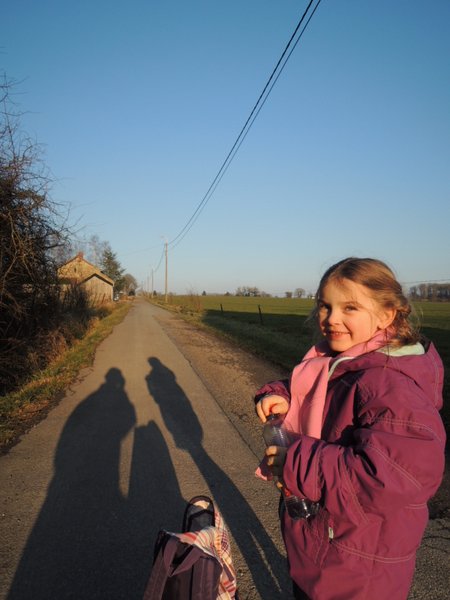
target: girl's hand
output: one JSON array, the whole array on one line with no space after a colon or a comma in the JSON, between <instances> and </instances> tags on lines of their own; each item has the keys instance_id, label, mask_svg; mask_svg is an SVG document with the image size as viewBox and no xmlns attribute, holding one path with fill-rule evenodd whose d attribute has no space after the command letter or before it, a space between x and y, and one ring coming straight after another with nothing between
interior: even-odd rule
<instances>
[{"instance_id":1,"label":"girl's hand","mask_svg":"<svg viewBox=\"0 0 450 600\"><path fill-rule=\"evenodd\" d=\"M265 454L267 458L267 465L274 476L282 479L284 465L286 460L287 448L283 447L275 446L269 446L266 450Z\"/></svg>"},{"instance_id":2,"label":"girl's hand","mask_svg":"<svg viewBox=\"0 0 450 600\"><path fill-rule=\"evenodd\" d=\"M265 423L268 415L273 414L286 414L289 408L289 403L286 399L281 396L277 395L267 395L257 402L256 407L256 411L258 416L263 423Z\"/></svg>"}]
</instances>

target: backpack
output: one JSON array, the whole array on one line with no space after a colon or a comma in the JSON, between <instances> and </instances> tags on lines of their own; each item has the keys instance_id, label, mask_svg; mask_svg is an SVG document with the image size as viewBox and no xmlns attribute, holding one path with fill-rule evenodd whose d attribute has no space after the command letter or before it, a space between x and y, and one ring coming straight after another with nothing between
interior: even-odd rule
<instances>
[{"instance_id":1,"label":"backpack","mask_svg":"<svg viewBox=\"0 0 450 600\"><path fill-rule=\"evenodd\" d=\"M195 546L181 542L176 534L160 530L155 546L155 558L150 577L144 596L144 600L216 600L217 596L221 571L220 563L214 558Z\"/></svg>"},{"instance_id":2,"label":"backpack","mask_svg":"<svg viewBox=\"0 0 450 600\"><path fill-rule=\"evenodd\" d=\"M221 516L211 499L206 496L195 496L187 505L184 515L182 529L184 533L173 533L162 529L158 533L154 549L153 565L144 595L143 600L238 600L235 571L232 564L228 533Z\"/></svg>"}]
</instances>

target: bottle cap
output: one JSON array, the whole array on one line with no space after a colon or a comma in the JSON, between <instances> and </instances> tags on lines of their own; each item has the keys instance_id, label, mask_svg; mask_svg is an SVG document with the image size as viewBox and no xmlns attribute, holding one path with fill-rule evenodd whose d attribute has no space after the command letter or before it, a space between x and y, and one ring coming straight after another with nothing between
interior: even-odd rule
<instances>
[{"instance_id":1,"label":"bottle cap","mask_svg":"<svg viewBox=\"0 0 450 600\"><path fill-rule=\"evenodd\" d=\"M280 414L278 413L270 413L266 418L267 421L271 421L276 420L280 418Z\"/></svg>"}]
</instances>

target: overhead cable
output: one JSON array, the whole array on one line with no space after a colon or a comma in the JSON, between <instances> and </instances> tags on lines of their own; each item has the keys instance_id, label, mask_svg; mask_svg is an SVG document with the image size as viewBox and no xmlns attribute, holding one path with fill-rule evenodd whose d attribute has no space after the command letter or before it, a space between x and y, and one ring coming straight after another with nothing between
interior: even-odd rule
<instances>
[{"instance_id":1,"label":"overhead cable","mask_svg":"<svg viewBox=\"0 0 450 600\"><path fill-rule=\"evenodd\" d=\"M165 246L164 244L161 256L157 266L153 271L153 273L156 273L161 265L165 252Z\"/></svg>"},{"instance_id":2,"label":"overhead cable","mask_svg":"<svg viewBox=\"0 0 450 600\"><path fill-rule=\"evenodd\" d=\"M322 0L318 0L307 19L306 18L315 0L310 1L277 63L244 125L241 130L228 154L204 196L198 205L194 212L175 238L168 243L173 249L180 243L190 230L216 189L235 156L269 96L291 55L297 45L319 5Z\"/></svg>"}]
</instances>

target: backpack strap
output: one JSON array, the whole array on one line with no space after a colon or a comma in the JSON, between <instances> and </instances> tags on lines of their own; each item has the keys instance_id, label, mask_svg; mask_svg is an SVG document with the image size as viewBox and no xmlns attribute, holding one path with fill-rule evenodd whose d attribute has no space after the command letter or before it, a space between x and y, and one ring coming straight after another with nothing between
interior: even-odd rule
<instances>
[{"instance_id":1,"label":"backpack strap","mask_svg":"<svg viewBox=\"0 0 450 600\"><path fill-rule=\"evenodd\" d=\"M173 559L176 553L179 549L179 545L182 544L176 537L171 537L164 548L163 557L164 564L168 572L168 576L176 576L192 568L198 559L203 553L202 551L194 546L191 546L186 549L186 553L180 564L174 568L172 564Z\"/></svg>"},{"instance_id":2,"label":"backpack strap","mask_svg":"<svg viewBox=\"0 0 450 600\"><path fill-rule=\"evenodd\" d=\"M160 531L155 545L154 556L155 557L150 576L144 593L143 600L161 600L166 582L170 574L172 561L176 553L178 540L164 531Z\"/></svg>"},{"instance_id":3,"label":"backpack strap","mask_svg":"<svg viewBox=\"0 0 450 600\"><path fill-rule=\"evenodd\" d=\"M205 555L194 565L194 584L191 593L192 600L217 600L219 593L219 584L221 572L221 567L218 561L214 558L210 556Z\"/></svg>"}]
</instances>

